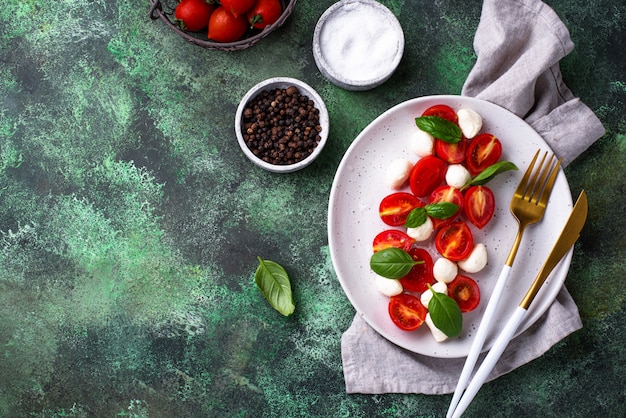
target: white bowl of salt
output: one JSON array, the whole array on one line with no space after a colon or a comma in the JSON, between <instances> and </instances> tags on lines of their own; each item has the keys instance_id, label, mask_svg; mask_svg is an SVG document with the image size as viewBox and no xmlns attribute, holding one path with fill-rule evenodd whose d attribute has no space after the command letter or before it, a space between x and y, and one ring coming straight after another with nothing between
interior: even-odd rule
<instances>
[{"instance_id":1,"label":"white bowl of salt","mask_svg":"<svg viewBox=\"0 0 626 418\"><path fill-rule=\"evenodd\" d=\"M357 91L368 90L380 85L389 79L399 64L404 50L404 36L403 31L396 17L388 8L374 0L343 0L336 3L326 10L317 22L313 39L313 53L316 64L321 73L334 84L344 89Z\"/></svg>"}]
</instances>

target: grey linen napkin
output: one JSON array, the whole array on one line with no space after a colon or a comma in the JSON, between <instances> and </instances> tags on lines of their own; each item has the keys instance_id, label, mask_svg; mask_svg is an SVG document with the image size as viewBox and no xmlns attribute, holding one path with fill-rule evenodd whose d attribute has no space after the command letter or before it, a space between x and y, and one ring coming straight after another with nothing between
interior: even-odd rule
<instances>
[{"instance_id":1,"label":"grey linen napkin","mask_svg":"<svg viewBox=\"0 0 626 418\"><path fill-rule=\"evenodd\" d=\"M577 98L563 83L558 62L574 48L567 29L553 10L539 0L485 0L474 43L478 58L465 83L462 94L479 98L499 105L525 119L544 139L558 156L562 157L564 167L604 134L604 128L593 112ZM442 359L423 356L398 347L381 336L357 313L349 329L343 334L341 344L346 393L408 393L441 394L453 392L466 359ZM487 380L493 380L540 356L556 343L582 326L577 307L564 286L548 311L531 327L511 342Z\"/></svg>"}]
</instances>

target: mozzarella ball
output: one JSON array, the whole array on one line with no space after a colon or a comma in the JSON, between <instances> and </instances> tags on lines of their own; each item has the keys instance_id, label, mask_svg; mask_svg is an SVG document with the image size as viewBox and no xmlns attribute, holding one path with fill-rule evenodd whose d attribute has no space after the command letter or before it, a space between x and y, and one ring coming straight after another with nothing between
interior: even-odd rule
<instances>
[{"instance_id":1,"label":"mozzarella ball","mask_svg":"<svg viewBox=\"0 0 626 418\"><path fill-rule=\"evenodd\" d=\"M387 170L386 175L387 182L392 189L400 189L404 184L408 178L411 170L413 166L413 163L405 159L398 159L393 161L390 165Z\"/></svg>"},{"instance_id":2,"label":"mozzarella ball","mask_svg":"<svg viewBox=\"0 0 626 418\"><path fill-rule=\"evenodd\" d=\"M376 276L375 285L378 291L384 295L391 297L399 294L403 292L403 287L399 281L394 279L388 279L381 276Z\"/></svg>"},{"instance_id":3,"label":"mozzarella ball","mask_svg":"<svg viewBox=\"0 0 626 418\"><path fill-rule=\"evenodd\" d=\"M431 286L433 290L428 289L420 295L420 301L424 307L428 308L429 303L433 296L432 292L434 291L438 293L442 293L447 295L447 285L442 282L437 282Z\"/></svg>"},{"instance_id":4,"label":"mozzarella ball","mask_svg":"<svg viewBox=\"0 0 626 418\"><path fill-rule=\"evenodd\" d=\"M448 283L452 281L457 276L458 272L458 267L456 263L452 261L442 257L435 261L433 268L433 274L435 279L439 282Z\"/></svg>"},{"instance_id":5,"label":"mozzarella ball","mask_svg":"<svg viewBox=\"0 0 626 418\"><path fill-rule=\"evenodd\" d=\"M478 113L471 109L463 108L457 112L458 120L458 124L463 134L466 138L470 139L476 136L482 127L482 117Z\"/></svg>"},{"instance_id":6,"label":"mozzarella ball","mask_svg":"<svg viewBox=\"0 0 626 418\"><path fill-rule=\"evenodd\" d=\"M434 231L434 226L432 221L430 217L427 217L426 222L420 226L416 227L407 228L406 234L417 241L424 241L429 239Z\"/></svg>"},{"instance_id":7,"label":"mozzarella ball","mask_svg":"<svg viewBox=\"0 0 626 418\"><path fill-rule=\"evenodd\" d=\"M476 273L482 270L486 266L488 259L486 247L481 243L475 245L470 254L467 258L458 262L458 266L464 271L468 273Z\"/></svg>"},{"instance_id":8,"label":"mozzarella ball","mask_svg":"<svg viewBox=\"0 0 626 418\"><path fill-rule=\"evenodd\" d=\"M420 157L428 156L433 154L434 144L434 137L426 132L422 131L418 129L415 133L411 138L410 143L411 149Z\"/></svg>"},{"instance_id":9,"label":"mozzarella ball","mask_svg":"<svg viewBox=\"0 0 626 418\"><path fill-rule=\"evenodd\" d=\"M466 185L471 179L471 175L467 169L463 165L459 164L453 164L448 167L445 177L446 181L448 185L459 189Z\"/></svg>"},{"instance_id":10,"label":"mozzarella ball","mask_svg":"<svg viewBox=\"0 0 626 418\"><path fill-rule=\"evenodd\" d=\"M429 328L434 338L437 342L442 342L448 339L447 335L437 328L433 322L430 313L428 313L425 318L425 322Z\"/></svg>"}]
</instances>

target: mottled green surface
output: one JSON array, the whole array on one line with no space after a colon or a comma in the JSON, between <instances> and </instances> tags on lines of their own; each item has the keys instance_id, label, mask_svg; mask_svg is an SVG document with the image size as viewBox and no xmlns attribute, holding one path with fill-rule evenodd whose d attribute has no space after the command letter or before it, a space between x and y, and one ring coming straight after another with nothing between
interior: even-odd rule
<instances>
[{"instance_id":1,"label":"mottled green surface","mask_svg":"<svg viewBox=\"0 0 626 418\"><path fill-rule=\"evenodd\" d=\"M443 416L451 396L345 394L339 340L355 313L337 281L329 256L326 232L327 201L333 176L343 153L361 129L387 108L415 96L458 93L474 61L472 40L480 14L480 1L382 1L398 16L406 35L406 52L397 73L382 87L362 93L344 91L327 82L316 69L310 48L315 22L332 1L300 1L284 28L249 50L233 53L204 50L185 42L159 22L148 19L148 0L4 0L0 14L0 416L280 417L370 417ZM467 416L621 417L626 407L625 269L626 241L624 162L626 155L626 5L624 0L548 1L565 22L577 47L561 64L566 84L601 117L608 133L566 169L572 190L587 189L590 201L589 221L577 246L567 284L580 309L585 327L531 363L485 386ZM252 85L271 76L292 76L310 83L326 101L331 121L330 141L318 161L304 171L288 175L273 175L251 165L235 144L233 115L239 100ZM257 255L281 263L291 275L297 309L288 319L271 309L253 283Z\"/></svg>"}]
</instances>

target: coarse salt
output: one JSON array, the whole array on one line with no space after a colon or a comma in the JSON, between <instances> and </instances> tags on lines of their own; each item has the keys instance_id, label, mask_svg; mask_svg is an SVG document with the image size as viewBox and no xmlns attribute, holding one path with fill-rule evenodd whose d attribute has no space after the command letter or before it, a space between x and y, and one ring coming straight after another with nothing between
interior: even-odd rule
<instances>
[{"instance_id":1,"label":"coarse salt","mask_svg":"<svg viewBox=\"0 0 626 418\"><path fill-rule=\"evenodd\" d=\"M389 9L377 2L366 0L344 0L331 7L322 17L316 28L316 40L318 44L314 50L316 62L322 71L332 81L338 81L339 85L359 87L373 87L388 79L399 63L404 49L404 36L398 21Z\"/></svg>"}]
</instances>

